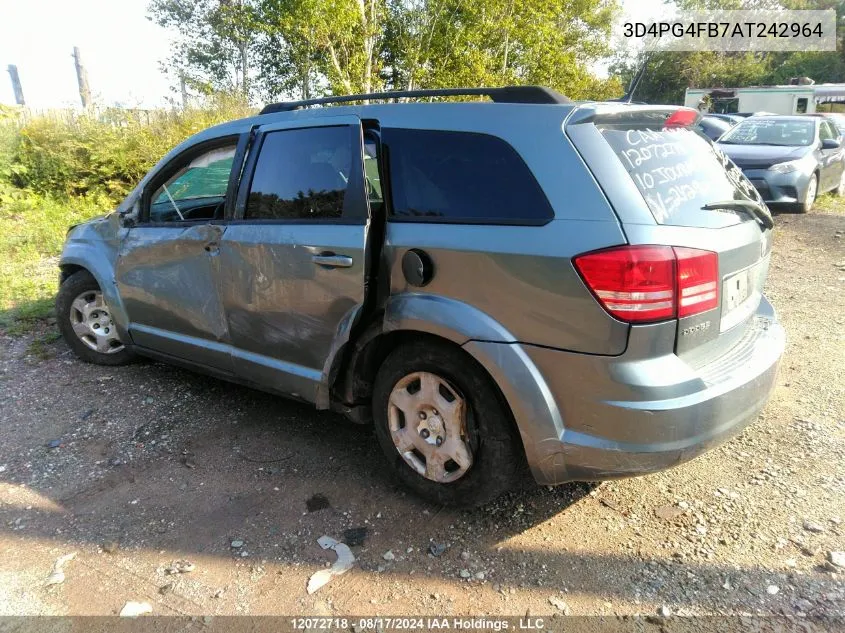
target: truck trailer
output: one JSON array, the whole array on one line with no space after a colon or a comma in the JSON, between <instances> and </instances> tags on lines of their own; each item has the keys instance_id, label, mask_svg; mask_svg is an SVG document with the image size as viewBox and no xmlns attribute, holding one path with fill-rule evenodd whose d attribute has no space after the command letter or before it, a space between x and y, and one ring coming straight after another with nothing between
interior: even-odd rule
<instances>
[{"instance_id":1,"label":"truck trailer","mask_svg":"<svg viewBox=\"0 0 845 633\"><path fill-rule=\"evenodd\" d=\"M686 90L684 105L705 112L730 114L734 113L763 112L787 115L839 110L845 108L845 84L807 84L799 85L757 86L738 88L690 88ZM840 104L839 109L833 104Z\"/></svg>"}]
</instances>

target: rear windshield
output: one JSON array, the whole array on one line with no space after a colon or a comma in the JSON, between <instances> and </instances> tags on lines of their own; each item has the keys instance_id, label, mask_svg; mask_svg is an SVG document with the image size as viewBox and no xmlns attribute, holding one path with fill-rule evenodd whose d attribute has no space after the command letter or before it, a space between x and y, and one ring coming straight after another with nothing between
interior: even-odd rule
<instances>
[{"instance_id":1,"label":"rear windshield","mask_svg":"<svg viewBox=\"0 0 845 633\"><path fill-rule=\"evenodd\" d=\"M703 215L715 213L702 208L705 204L733 200L746 200L759 201L759 196L753 186L727 157L707 139L694 129L686 127L662 127L653 120L647 123L601 124L598 127L607 143L611 146L643 196L658 224L686 226L706 225Z\"/></svg>"}]
</instances>

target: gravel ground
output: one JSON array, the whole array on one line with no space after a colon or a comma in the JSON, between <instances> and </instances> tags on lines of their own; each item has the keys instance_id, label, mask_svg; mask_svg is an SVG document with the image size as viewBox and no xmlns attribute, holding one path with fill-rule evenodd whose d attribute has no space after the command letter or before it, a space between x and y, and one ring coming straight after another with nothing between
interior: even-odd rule
<instances>
[{"instance_id":1,"label":"gravel ground","mask_svg":"<svg viewBox=\"0 0 845 633\"><path fill-rule=\"evenodd\" d=\"M154 614L425 614L439 616L470 614L845 614L845 570L841 552L845 549L845 382L845 215L778 216L768 293L788 330L788 346L775 393L757 422L724 446L673 471L594 487L583 484L515 493L474 512L455 511L427 504L397 488L388 478L372 432L299 404L148 361L120 369L79 363L49 329L28 338L0 337L0 614L117 614L127 601L149 602ZM354 568L312 595L306 593L308 576L335 560L315 542L323 534L342 539L349 528L358 528ZM76 553L63 567L64 582L46 585L57 558Z\"/></svg>"}]
</instances>

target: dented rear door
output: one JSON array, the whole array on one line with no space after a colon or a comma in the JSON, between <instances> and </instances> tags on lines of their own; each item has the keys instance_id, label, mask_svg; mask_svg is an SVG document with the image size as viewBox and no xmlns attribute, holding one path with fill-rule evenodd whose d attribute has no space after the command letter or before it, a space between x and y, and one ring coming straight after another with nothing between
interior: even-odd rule
<instances>
[{"instance_id":1,"label":"dented rear door","mask_svg":"<svg viewBox=\"0 0 845 633\"><path fill-rule=\"evenodd\" d=\"M221 241L222 277L221 288L236 374L265 388L316 402L318 388L338 347L343 343L363 304L367 267L365 255L368 209L364 186L361 121L355 116L328 116L306 122L290 121L259 127L242 176L235 213Z\"/></svg>"}]
</instances>

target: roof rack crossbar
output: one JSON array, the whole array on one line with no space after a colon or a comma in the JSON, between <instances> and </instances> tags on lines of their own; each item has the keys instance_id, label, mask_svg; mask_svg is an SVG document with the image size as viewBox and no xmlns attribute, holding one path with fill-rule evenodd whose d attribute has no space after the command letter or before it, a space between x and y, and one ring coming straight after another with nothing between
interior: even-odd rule
<instances>
[{"instance_id":1,"label":"roof rack crossbar","mask_svg":"<svg viewBox=\"0 0 845 633\"><path fill-rule=\"evenodd\" d=\"M309 106L369 100L379 100L405 98L413 98L480 95L489 97L493 101L499 103L562 104L571 102L567 97L553 90L540 86L507 86L496 88L467 88L429 89L392 91L352 95L344 95L270 104L265 107L259 114L266 114L290 111Z\"/></svg>"}]
</instances>

